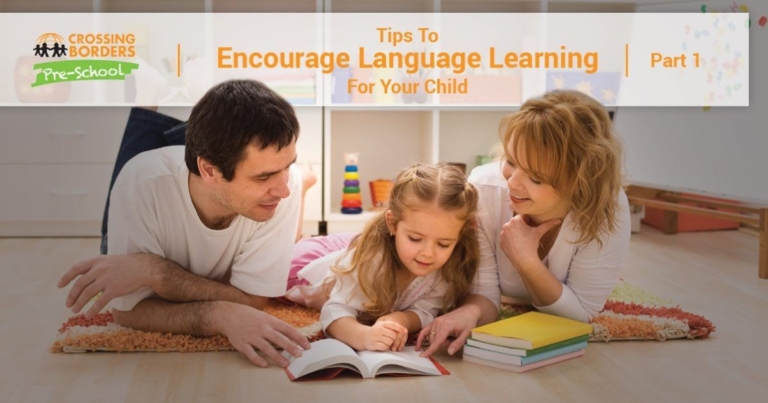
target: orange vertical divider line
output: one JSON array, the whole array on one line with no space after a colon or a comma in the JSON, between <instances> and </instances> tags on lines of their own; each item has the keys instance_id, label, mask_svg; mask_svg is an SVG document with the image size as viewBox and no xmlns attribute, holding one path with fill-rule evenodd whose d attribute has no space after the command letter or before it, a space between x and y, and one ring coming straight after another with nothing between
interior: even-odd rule
<instances>
[{"instance_id":1,"label":"orange vertical divider line","mask_svg":"<svg viewBox=\"0 0 768 403\"><path fill-rule=\"evenodd\" d=\"M177 44L177 77L180 77L181 73L180 61L181 55L180 57L181 51L181 45L179 44Z\"/></svg>"},{"instance_id":2,"label":"orange vertical divider line","mask_svg":"<svg viewBox=\"0 0 768 403\"><path fill-rule=\"evenodd\" d=\"M629 43L625 44L625 77L628 77L629 75Z\"/></svg>"}]
</instances>

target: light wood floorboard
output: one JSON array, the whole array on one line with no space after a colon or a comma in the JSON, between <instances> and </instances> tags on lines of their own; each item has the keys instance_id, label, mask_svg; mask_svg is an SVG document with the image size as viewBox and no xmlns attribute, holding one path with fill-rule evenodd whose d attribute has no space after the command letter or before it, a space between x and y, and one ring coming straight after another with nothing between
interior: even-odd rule
<instances>
[{"instance_id":1,"label":"light wood floorboard","mask_svg":"<svg viewBox=\"0 0 768 403\"><path fill-rule=\"evenodd\" d=\"M398 401L532 401L539 402L580 401L683 401L710 402L763 401L768 392L768 281L757 277L757 237L736 231L667 235L645 226L640 234L633 235L629 262L622 275L625 280L678 303L683 309L706 316L718 327L710 339L689 341L591 343L584 357L520 375L467 363L442 351L436 357L453 374L443 377L381 378L376 380L342 379L327 382L291 383L279 367L256 368L238 353L194 353L87 354L67 355L47 352L59 326L70 313L62 306L67 291L55 288L56 279L75 262L91 256L99 249L97 238L25 239L0 239L0 313L2 317L0 361L0 400L11 402L137 402L160 401L177 402L378 401L390 403Z\"/></svg>"}]
</instances>

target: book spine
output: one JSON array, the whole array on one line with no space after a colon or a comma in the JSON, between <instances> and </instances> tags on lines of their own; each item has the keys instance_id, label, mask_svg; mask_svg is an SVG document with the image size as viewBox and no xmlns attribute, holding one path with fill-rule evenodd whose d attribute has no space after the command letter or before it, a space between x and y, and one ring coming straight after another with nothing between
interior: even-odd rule
<instances>
[{"instance_id":1,"label":"book spine","mask_svg":"<svg viewBox=\"0 0 768 403\"><path fill-rule=\"evenodd\" d=\"M586 353L584 349L578 351L545 360L530 364L519 366L506 364L471 356L464 356L463 360L470 362L491 367L507 370L519 373L525 372L563 361L582 356Z\"/></svg>"},{"instance_id":2,"label":"book spine","mask_svg":"<svg viewBox=\"0 0 768 403\"><path fill-rule=\"evenodd\" d=\"M537 362L574 352L576 351L585 349L587 346L587 342L583 342L563 347L527 357L521 357L521 365L531 364Z\"/></svg>"},{"instance_id":3,"label":"book spine","mask_svg":"<svg viewBox=\"0 0 768 403\"><path fill-rule=\"evenodd\" d=\"M483 359L506 364L511 365L522 365L522 357L504 354L486 350L470 346L465 346L463 351L464 356L471 356Z\"/></svg>"},{"instance_id":4,"label":"book spine","mask_svg":"<svg viewBox=\"0 0 768 403\"><path fill-rule=\"evenodd\" d=\"M589 335L592 329L590 324L590 330L586 333L582 330L575 330L570 332L566 334L560 334L554 335L547 337L542 337L541 339L537 340L532 343L533 347L532 349L536 349L544 347L571 339L579 337L583 337L585 335Z\"/></svg>"},{"instance_id":5,"label":"book spine","mask_svg":"<svg viewBox=\"0 0 768 403\"><path fill-rule=\"evenodd\" d=\"M470 338L466 341L466 345L479 348L486 350L498 352L504 354L515 356L526 356L528 351L526 350L500 346L493 344L484 342Z\"/></svg>"},{"instance_id":6,"label":"book spine","mask_svg":"<svg viewBox=\"0 0 768 403\"><path fill-rule=\"evenodd\" d=\"M503 354L526 357L537 355L545 352L588 341L590 335L585 335L578 337L535 349L531 350L527 350L502 346L495 344L469 338L466 343L468 345L486 350L498 352Z\"/></svg>"}]
</instances>

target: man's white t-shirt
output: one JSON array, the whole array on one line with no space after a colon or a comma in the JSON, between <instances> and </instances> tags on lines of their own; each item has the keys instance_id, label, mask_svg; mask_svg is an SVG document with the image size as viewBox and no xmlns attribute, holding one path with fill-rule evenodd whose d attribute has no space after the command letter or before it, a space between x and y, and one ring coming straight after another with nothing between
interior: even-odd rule
<instances>
[{"instance_id":1,"label":"man's white t-shirt","mask_svg":"<svg viewBox=\"0 0 768 403\"><path fill-rule=\"evenodd\" d=\"M200 219L191 200L189 189L189 171L184 163L184 146L173 146L142 153L129 161L121 171L113 187L109 211L108 251L110 255L118 254L151 253L172 261L194 274L213 280L222 280L231 268L230 284L248 294L269 297L284 295L290 267L291 254L298 226L301 192L301 175L298 167L291 166L289 184L290 196L280 201L274 217L265 222L258 222L238 215L226 229L214 230L205 226ZM123 311L131 310L142 300L153 295L152 290L145 287L133 293L111 301L110 307Z\"/></svg>"}]
</instances>

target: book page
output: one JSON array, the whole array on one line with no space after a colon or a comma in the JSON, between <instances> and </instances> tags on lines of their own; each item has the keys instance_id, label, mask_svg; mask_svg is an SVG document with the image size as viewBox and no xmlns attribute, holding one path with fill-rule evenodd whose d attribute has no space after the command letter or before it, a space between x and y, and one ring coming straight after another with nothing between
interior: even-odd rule
<instances>
[{"instance_id":1,"label":"book page","mask_svg":"<svg viewBox=\"0 0 768 403\"><path fill-rule=\"evenodd\" d=\"M435 366L429 358L419 356L420 351L415 350L415 346L407 346L400 352L385 351L387 352L361 351L357 353L367 366L372 374L376 375L397 373L410 374L441 375L441 373Z\"/></svg>"},{"instance_id":2,"label":"book page","mask_svg":"<svg viewBox=\"0 0 768 403\"><path fill-rule=\"evenodd\" d=\"M290 362L287 370L296 378L300 377L319 370L329 368L345 368L354 370L359 373L364 377L370 377L370 376L365 364L351 347L340 341L333 339L324 339L311 343L311 349L304 351L302 357L295 358L285 351L281 352Z\"/></svg>"}]
</instances>

